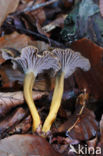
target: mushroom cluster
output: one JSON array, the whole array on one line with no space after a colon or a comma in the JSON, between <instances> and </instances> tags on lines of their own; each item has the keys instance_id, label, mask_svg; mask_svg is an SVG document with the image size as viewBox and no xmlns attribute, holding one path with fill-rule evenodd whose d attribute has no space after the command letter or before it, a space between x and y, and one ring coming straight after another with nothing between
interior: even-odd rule
<instances>
[{"instance_id":1,"label":"mushroom cluster","mask_svg":"<svg viewBox=\"0 0 103 156\"><path fill-rule=\"evenodd\" d=\"M60 65L58 60L56 56L55 56L51 53L48 51L44 51L41 55L37 53L39 52L37 48L32 46L27 46L29 47L26 47L21 50L21 54L20 56L15 58L9 55L11 54L7 52L9 51L5 49L2 49L2 55L6 60L11 59L13 63L13 67L15 68L19 68L20 70L24 72L25 75L24 80L24 97L28 105L30 112L32 116L33 121L33 125L32 128L33 132L37 131L38 133L41 129L41 121L40 117L33 100L32 95L32 89L36 78L38 74L43 72L43 71L51 68L56 72L60 69Z\"/></svg>"},{"instance_id":2,"label":"mushroom cluster","mask_svg":"<svg viewBox=\"0 0 103 156\"><path fill-rule=\"evenodd\" d=\"M21 50L21 54L20 56L15 58L9 55L8 54L5 49L2 49L2 54L5 59L11 59L13 63L13 66L16 68L23 69L21 70L25 73L24 84L24 96L29 108L30 112L32 116L33 122L33 127L32 125L33 132L37 131L38 132L42 129L43 134L47 134L48 130L49 132L52 125L52 124L56 118L58 111L60 107L61 102L64 88L64 79L72 75L76 68L80 68L84 70L84 71L88 71L90 69L90 65L89 60L84 57L78 52L74 52L73 50L69 49L64 49L66 50L60 49L55 49L50 52L49 51L45 51L41 54L38 53L38 49L37 48L32 46L27 46L29 47L26 47ZM56 79L54 91L52 100L49 113L44 123L43 128L42 127L41 121L40 117L33 100L32 95L32 89L36 78L38 74L44 72L42 71L46 70L49 69L53 69L54 72L56 76Z\"/></svg>"}]
</instances>

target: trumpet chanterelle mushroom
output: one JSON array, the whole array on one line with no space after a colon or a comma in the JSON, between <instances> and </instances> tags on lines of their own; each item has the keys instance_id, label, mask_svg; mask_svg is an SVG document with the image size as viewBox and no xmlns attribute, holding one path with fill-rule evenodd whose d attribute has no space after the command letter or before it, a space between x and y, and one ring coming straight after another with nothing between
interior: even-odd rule
<instances>
[{"instance_id":1,"label":"trumpet chanterelle mushroom","mask_svg":"<svg viewBox=\"0 0 103 156\"><path fill-rule=\"evenodd\" d=\"M60 106L63 93L64 85L64 79L70 76L75 72L76 68L80 68L84 70L84 71L88 71L90 69L90 65L89 60L84 57L78 52L74 52L73 50L69 49L62 50L62 49L57 48L52 51L55 56L57 56L59 59L61 64L61 68L57 74L56 77L56 82L54 91L52 100L50 110L48 115L44 123L42 130L45 134L46 133L50 130L52 124L56 118L58 110Z\"/></svg>"},{"instance_id":2,"label":"trumpet chanterelle mushroom","mask_svg":"<svg viewBox=\"0 0 103 156\"><path fill-rule=\"evenodd\" d=\"M5 57L8 59L11 58L14 63L14 65L18 66L20 69L21 67L25 74L24 83L24 96L27 103L32 116L33 122L33 131L34 131L38 130L41 126L41 122L40 117L37 110L32 97L32 90L35 80L35 79L38 74L43 72L43 70L46 70L52 68L56 72L60 69L60 65L58 59L49 52L48 51L44 51L41 56L39 53L38 55L38 50L37 48L32 46L30 46L23 48L21 51L21 55L18 57L14 58L7 56L6 57L7 53L5 53ZM6 51L5 50L1 50L4 52Z\"/></svg>"}]
</instances>

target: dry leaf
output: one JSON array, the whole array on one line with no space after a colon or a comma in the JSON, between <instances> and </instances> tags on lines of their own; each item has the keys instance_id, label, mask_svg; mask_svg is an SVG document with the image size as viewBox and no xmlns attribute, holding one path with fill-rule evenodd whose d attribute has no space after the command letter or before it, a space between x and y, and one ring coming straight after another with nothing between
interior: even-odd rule
<instances>
[{"instance_id":1,"label":"dry leaf","mask_svg":"<svg viewBox=\"0 0 103 156\"><path fill-rule=\"evenodd\" d=\"M87 39L80 39L82 40L78 40L78 41L73 43L72 46L71 46L73 50L78 51L84 56L88 58L91 64L91 68L88 72L84 72L79 70L75 72L75 77L77 84L78 85L80 89L86 88L89 93L95 98L99 98L103 99L103 86L102 88L103 84L103 48L98 46L89 40Z\"/></svg>"},{"instance_id":2,"label":"dry leaf","mask_svg":"<svg viewBox=\"0 0 103 156\"><path fill-rule=\"evenodd\" d=\"M2 116L8 112L9 110L10 112L10 109L15 107L24 103L24 101L23 92L19 91L17 92L10 92L6 93L2 92L0 94L0 116ZM33 94L32 95L34 100L40 99L43 95L47 95L49 93L45 92L33 91Z\"/></svg>"},{"instance_id":3,"label":"dry leaf","mask_svg":"<svg viewBox=\"0 0 103 156\"><path fill-rule=\"evenodd\" d=\"M12 136L11 136L7 138L1 140L0 143L0 156L6 156L10 155L17 156L35 156L33 155L38 156L62 156L62 155L54 151L50 144L46 141L47 140L39 136L33 135L14 135Z\"/></svg>"},{"instance_id":4,"label":"dry leaf","mask_svg":"<svg viewBox=\"0 0 103 156\"><path fill-rule=\"evenodd\" d=\"M47 50L50 48L49 44L44 43L46 42L38 41L34 41L36 40L32 41L27 35L22 34L22 35L16 32L11 33L13 34L2 36L4 37L0 37L0 48L9 48L12 54L15 52L15 54L17 49L18 51L18 52L23 48L29 45L32 45L37 47L40 51ZM0 50L0 64L4 63L5 61L6 60L2 57L2 53Z\"/></svg>"},{"instance_id":5,"label":"dry leaf","mask_svg":"<svg viewBox=\"0 0 103 156\"><path fill-rule=\"evenodd\" d=\"M28 116L21 122L12 129L9 133L10 134L20 134L20 133L24 134L24 133L28 132L28 131L31 127L32 126L31 123L32 120L30 115Z\"/></svg>"},{"instance_id":6,"label":"dry leaf","mask_svg":"<svg viewBox=\"0 0 103 156\"><path fill-rule=\"evenodd\" d=\"M78 122L75 126L69 133L69 134L73 139L82 140L88 140L92 137L95 136L98 129L98 125L93 112L88 110L87 108L81 116ZM77 116L74 115L73 117L73 115L68 118L71 118L58 128L59 133L60 132L65 131L73 125L77 119Z\"/></svg>"},{"instance_id":7,"label":"dry leaf","mask_svg":"<svg viewBox=\"0 0 103 156\"><path fill-rule=\"evenodd\" d=\"M20 0L14 0L16 1L12 0L0 0L0 27L4 21L9 13L11 13L15 11L18 5Z\"/></svg>"},{"instance_id":8,"label":"dry leaf","mask_svg":"<svg viewBox=\"0 0 103 156\"><path fill-rule=\"evenodd\" d=\"M84 101L87 100L87 96L82 96L82 93L77 99L77 103L75 104L79 104L78 106L77 105L77 109L74 115L71 115L68 120L69 121L67 121L58 128L59 133L60 132L65 131L69 129L71 130L67 133L74 139L83 140L87 140L91 138L93 136L95 136L98 129L98 124L96 120L95 121L95 117L94 113L86 108L84 108L84 109L80 116L78 118L78 113L80 114L80 109L78 112L78 108L79 106L80 105L82 105L86 102ZM76 123L75 125L73 124Z\"/></svg>"},{"instance_id":9,"label":"dry leaf","mask_svg":"<svg viewBox=\"0 0 103 156\"><path fill-rule=\"evenodd\" d=\"M20 72L17 68L15 71L12 67L12 66L11 62L10 64L5 64L7 63L3 64L0 68L1 82L3 88L13 88L14 90L13 91L19 90L21 86L17 85L19 84L23 84L24 78L24 73Z\"/></svg>"},{"instance_id":10,"label":"dry leaf","mask_svg":"<svg viewBox=\"0 0 103 156\"><path fill-rule=\"evenodd\" d=\"M16 111L7 116L5 119L0 122L0 133L1 137L4 136L6 135L4 134L17 124L27 115L27 110L26 112L23 108L19 107L21 108L16 109Z\"/></svg>"},{"instance_id":11,"label":"dry leaf","mask_svg":"<svg viewBox=\"0 0 103 156\"><path fill-rule=\"evenodd\" d=\"M16 32L11 33L13 34L7 35L6 35L0 38L0 48L5 48L10 47L8 48L13 48L19 51L26 46L28 46L28 45L30 42L31 41L29 37L23 34L22 35Z\"/></svg>"},{"instance_id":12,"label":"dry leaf","mask_svg":"<svg viewBox=\"0 0 103 156\"><path fill-rule=\"evenodd\" d=\"M88 109L84 107L88 98L88 94L85 92L81 94L80 94L77 99L76 102L76 110L74 114L69 117L68 121L67 121L58 128L59 133L60 132L65 131L69 129L68 134L69 135L74 139L81 140L88 140L92 137L95 136L98 129L98 123L95 119L95 116L93 112ZM78 107L83 106L80 108Z\"/></svg>"}]
</instances>

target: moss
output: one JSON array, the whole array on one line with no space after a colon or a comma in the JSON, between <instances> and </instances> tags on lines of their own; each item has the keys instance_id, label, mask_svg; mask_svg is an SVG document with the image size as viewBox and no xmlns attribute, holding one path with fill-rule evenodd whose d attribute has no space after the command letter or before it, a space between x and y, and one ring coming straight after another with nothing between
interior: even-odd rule
<instances>
[{"instance_id":1,"label":"moss","mask_svg":"<svg viewBox=\"0 0 103 156\"><path fill-rule=\"evenodd\" d=\"M70 43L72 43L74 41L84 37L87 38L88 38L100 45L103 46L103 18L100 14L98 5L92 0L82 0L74 6L73 10L69 13L64 22L64 27L62 31L61 32L62 38L65 42Z\"/></svg>"}]
</instances>

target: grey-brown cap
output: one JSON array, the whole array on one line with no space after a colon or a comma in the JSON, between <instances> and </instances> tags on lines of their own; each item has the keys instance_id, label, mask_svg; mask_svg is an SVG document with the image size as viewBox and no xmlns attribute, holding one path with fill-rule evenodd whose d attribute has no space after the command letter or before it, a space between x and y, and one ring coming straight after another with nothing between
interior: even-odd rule
<instances>
[{"instance_id":1,"label":"grey-brown cap","mask_svg":"<svg viewBox=\"0 0 103 156\"><path fill-rule=\"evenodd\" d=\"M61 71L64 72L65 76L65 78L66 78L73 74L73 71L74 73L76 69L79 68L84 69L82 70L87 71L89 70L91 66L89 60L83 56L78 52L75 52L71 49L66 49L64 50L62 49L57 48L52 51L55 56L57 56L59 58L61 65Z\"/></svg>"},{"instance_id":2,"label":"grey-brown cap","mask_svg":"<svg viewBox=\"0 0 103 156\"><path fill-rule=\"evenodd\" d=\"M45 51L41 54L43 55L39 55L38 53L38 49L36 47L32 46L28 46L24 48L21 51L21 55L19 57L15 58L13 58L13 62L16 62L15 67L17 67L17 65L21 66L23 70L25 73L32 72L33 72L36 77L38 75L36 74L42 73L44 69L45 70L50 69L50 68L54 70L56 72L60 69L60 65L59 61L56 56L53 56L49 51Z\"/></svg>"},{"instance_id":3,"label":"grey-brown cap","mask_svg":"<svg viewBox=\"0 0 103 156\"><path fill-rule=\"evenodd\" d=\"M0 53L1 53L3 58L6 60L12 59L12 56L14 58L20 55L20 52L17 50L16 49L7 47L8 48L0 48Z\"/></svg>"}]
</instances>

